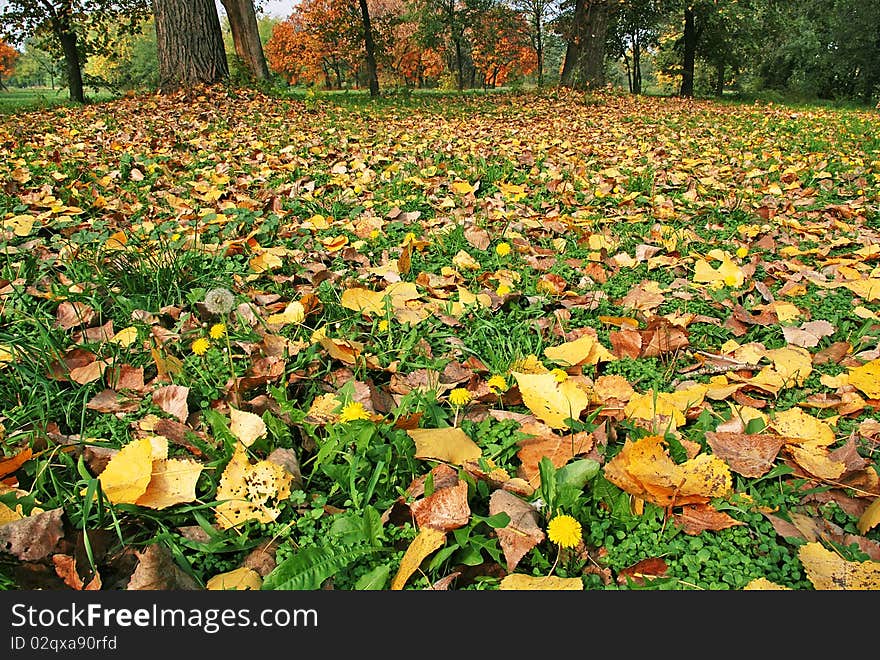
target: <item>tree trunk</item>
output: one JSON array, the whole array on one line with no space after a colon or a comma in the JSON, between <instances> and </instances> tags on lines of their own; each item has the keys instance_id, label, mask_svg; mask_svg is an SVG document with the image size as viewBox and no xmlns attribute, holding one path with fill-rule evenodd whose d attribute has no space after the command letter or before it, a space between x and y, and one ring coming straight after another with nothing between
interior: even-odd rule
<instances>
[{"instance_id":1,"label":"tree trunk","mask_svg":"<svg viewBox=\"0 0 880 660\"><path fill-rule=\"evenodd\" d=\"M636 30L633 35L633 79L632 92L637 95L642 94L642 86L641 63L640 56L641 44L639 40L639 34Z\"/></svg>"},{"instance_id":2,"label":"tree trunk","mask_svg":"<svg viewBox=\"0 0 880 660\"><path fill-rule=\"evenodd\" d=\"M605 42L611 9L609 0L576 0L573 20L567 46L560 85L576 88L600 88L605 84L604 65Z\"/></svg>"},{"instance_id":3,"label":"tree trunk","mask_svg":"<svg viewBox=\"0 0 880 660\"><path fill-rule=\"evenodd\" d=\"M221 0L229 21L234 46L236 53L243 62L254 79L262 81L269 79L269 71L261 42L253 0Z\"/></svg>"},{"instance_id":4,"label":"tree trunk","mask_svg":"<svg viewBox=\"0 0 880 660\"><path fill-rule=\"evenodd\" d=\"M213 0L153 0L157 40L157 51L159 66L159 85L162 92L204 84L214 84L229 77L229 72L217 10Z\"/></svg>"},{"instance_id":5,"label":"tree trunk","mask_svg":"<svg viewBox=\"0 0 880 660\"><path fill-rule=\"evenodd\" d=\"M69 26L63 25L55 25L55 32L61 44L65 60L69 90L69 95L71 100L79 103L85 103L84 91L81 64L77 44L77 38L75 33Z\"/></svg>"},{"instance_id":6,"label":"tree trunk","mask_svg":"<svg viewBox=\"0 0 880 660\"><path fill-rule=\"evenodd\" d=\"M697 35L695 21L695 14L692 8L686 8L683 39L683 59L682 78L680 90L680 96L685 97L693 97L694 93L694 75L695 59L697 43Z\"/></svg>"},{"instance_id":7,"label":"tree trunk","mask_svg":"<svg viewBox=\"0 0 880 660\"><path fill-rule=\"evenodd\" d=\"M719 98L723 97L723 93L725 81L726 66L724 61L722 60L716 62L715 96Z\"/></svg>"},{"instance_id":8,"label":"tree trunk","mask_svg":"<svg viewBox=\"0 0 880 660\"><path fill-rule=\"evenodd\" d=\"M367 0L359 0L363 27L367 72L370 94L371 98L379 96L379 85L375 52L375 44L373 36Z\"/></svg>"},{"instance_id":9,"label":"tree trunk","mask_svg":"<svg viewBox=\"0 0 880 660\"><path fill-rule=\"evenodd\" d=\"M544 83L544 43L542 18L539 12L535 17L535 47L537 63L537 83L538 87L542 87Z\"/></svg>"}]
</instances>

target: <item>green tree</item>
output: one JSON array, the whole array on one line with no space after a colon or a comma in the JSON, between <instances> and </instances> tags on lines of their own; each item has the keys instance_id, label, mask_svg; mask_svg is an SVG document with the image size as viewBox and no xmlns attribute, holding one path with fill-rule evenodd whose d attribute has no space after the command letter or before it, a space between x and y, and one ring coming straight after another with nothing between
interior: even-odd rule
<instances>
[{"instance_id":1,"label":"green tree","mask_svg":"<svg viewBox=\"0 0 880 660\"><path fill-rule=\"evenodd\" d=\"M6 4L0 11L0 36L9 42L19 44L30 38L39 39L40 47L51 52L61 52L66 66L67 83L71 100L81 103L85 102L82 68L90 55L111 52L114 46L112 39L112 26L121 31L133 28L148 8L148 0L7 0Z\"/></svg>"}]
</instances>

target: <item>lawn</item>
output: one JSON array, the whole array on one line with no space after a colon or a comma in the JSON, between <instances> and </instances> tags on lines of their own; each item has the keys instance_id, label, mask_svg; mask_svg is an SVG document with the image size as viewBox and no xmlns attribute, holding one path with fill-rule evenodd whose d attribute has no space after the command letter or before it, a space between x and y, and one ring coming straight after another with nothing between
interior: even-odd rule
<instances>
[{"instance_id":1,"label":"lawn","mask_svg":"<svg viewBox=\"0 0 880 660\"><path fill-rule=\"evenodd\" d=\"M61 106L72 106L68 92L66 88L51 89L42 88L12 88L0 89L0 115L17 113ZM99 102L109 100L118 96L108 91L101 91L87 90L87 97L90 102Z\"/></svg>"},{"instance_id":2,"label":"lawn","mask_svg":"<svg viewBox=\"0 0 880 660\"><path fill-rule=\"evenodd\" d=\"M546 90L467 95L310 94L278 99L247 90L220 88L0 116L0 235L4 248L0 277L0 468L0 584L5 589L192 589L481 590L537 588L600 590L876 589L880 582L880 516L878 470L880 383L880 143L877 111Z\"/></svg>"}]
</instances>

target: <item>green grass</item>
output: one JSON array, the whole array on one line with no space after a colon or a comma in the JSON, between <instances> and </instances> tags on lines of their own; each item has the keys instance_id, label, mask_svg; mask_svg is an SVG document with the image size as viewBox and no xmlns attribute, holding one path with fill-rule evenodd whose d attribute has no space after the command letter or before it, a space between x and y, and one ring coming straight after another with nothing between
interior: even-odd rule
<instances>
[{"instance_id":1,"label":"green grass","mask_svg":"<svg viewBox=\"0 0 880 660\"><path fill-rule=\"evenodd\" d=\"M79 105L70 100L67 88L52 89L48 88L9 88L0 90L0 115L62 107L75 107ZM86 90L87 103L108 101L118 96L106 90L97 91L92 90Z\"/></svg>"}]
</instances>

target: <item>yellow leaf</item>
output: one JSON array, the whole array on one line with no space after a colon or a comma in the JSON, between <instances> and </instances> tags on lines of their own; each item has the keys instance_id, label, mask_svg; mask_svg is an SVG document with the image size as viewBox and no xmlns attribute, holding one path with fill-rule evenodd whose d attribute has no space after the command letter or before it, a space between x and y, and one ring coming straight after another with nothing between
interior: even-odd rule
<instances>
[{"instance_id":1,"label":"yellow leaf","mask_svg":"<svg viewBox=\"0 0 880 660\"><path fill-rule=\"evenodd\" d=\"M539 590L583 590L583 581L579 578L565 578L554 576L533 576L525 574L519 574L513 573L504 577L499 584L499 590L524 590L528 591Z\"/></svg>"},{"instance_id":2,"label":"yellow leaf","mask_svg":"<svg viewBox=\"0 0 880 660\"><path fill-rule=\"evenodd\" d=\"M154 509L163 509L178 504L196 501L196 484L203 469L202 465L192 460L176 459L153 460L151 480L144 494L137 498L135 504Z\"/></svg>"},{"instance_id":3,"label":"yellow leaf","mask_svg":"<svg viewBox=\"0 0 880 660\"><path fill-rule=\"evenodd\" d=\"M223 529L228 529L240 523L250 520L265 523L274 521L281 512L277 504L289 497L292 474L281 466L267 460L262 460L252 465L247 457L244 445L237 444L232 457L223 472L214 498L222 501L215 510L217 524Z\"/></svg>"},{"instance_id":4,"label":"yellow leaf","mask_svg":"<svg viewBox=\"0 0 880 660\"><path fill-rule=\"evenodd\" d=\"M343 307L351 310L381 315L385 313L385 296L383 292L374 291L364 288L355 287L355 288L346 289L342 294L340 302Z\"/></svg>"},{"instance_id":5,"label":"yellow leaf","mask_svg":"<svg viewBox=\"0 0 880 660\"><path fill-rule=\"evenodd\" d=\"M230 408L230 432L247 447L251 446L255 441L263 437L267 434L268 430L264 422L261 417L253 413L234 408Z\"/></svg>"},{"instance_id":6,"label":"yellow leaf","mask_svg":"<svg viewBox=\"0 0 880 660\"><path fill-rule=\"evenodd\" d=\"M721 254L721 263L717 269L712 267L708 262L702 259L698 259L695 264L694 282L703 283L708 283L720 286L727 286L737 288L743 285L744 279L744 272L725 254Z\"/></svg>"},{"instance_id":7,"label":"yellow leaf","mask_svg":"<svg viewBox=\"0 0 880 660\"><path fill-rule=\"evenodd\" d=\"M299 323L303 321L305 317L305 310L303 305L297 301L291 301L282 312L270 315L265 319L267 324L272 324L283 325Z\"/></svg>"},{"instance_id":8,"label":"yellow leaf","mask_svg":"<svg viewBox=\"0 0 880 660\"><path fill-rule=\"evenodd\" d=\"M775 370L783 379L787 387L802 386L812 371L812 356L805 348L797 346L788 346L783 348L764 351L764 357L772 361Z\"/></svg>"},{"instance_id":9,"label":"yellow leaf","mask_svg":"<svg viewBox=\"0 0 880 660\"><path fill-rule=\"evenodd\" d=\"M30 235L37 217L26 215L18 215L4 220L3 225L4 229L11 229L16 236L23 237Z\"/></svg>"},{"instance_id":10,"label":"yellow leaf","mask_svg":"<svg viewBox=\"0 0 880 660\"><path fill-rule=\"evenodd\" d=\"M524 403L536 417L553 428L568 428L566 421L569 418L577 420L584 409L589 405L591 395L578 385L577 381L569 379L559 383L552 372L535 374L513 372L512 374L516 380Z\"/></svg>"},{"instance_id":11,"label":"yellow leaf","mask_svg":"<svg viewBox=\"0 0 880 660\"><path fill-rule=\"evenodd\" d=\"M875 399L880 398L880 359L875 359L857 367L851 368L848 373L849 379L849 383L858 389L870 398Z\"/></svg>"},{"instance_id":12,"label":"yellow leaf","mask_svg":"<svg viewBox=\"0 0 880 660\"><path fill-rule=\"evenodd\" d=\"M834 552L827 550L820 542L810 542L801 546L798 550L798 556L804 568L808 578L816 590L844 590L848 591L865 590L880 590L880 562L873 561L855 562L847 561Z\"/></svg>"},{"instance_id":13,"label":"yellow leaf","mask_svg":"<svg viewBox=\"0 0 880 660\"><path fill-rule=\"evenodd\" d=\"M618 359L613 354L600 344L598 340L590 335L586 334L575 340L553 347L549 347L544 350L544 355L549 359L563 366L586 365L594 365L601 361L610 361Z\"/></svg>"},{"instance_id":14,"label":"yellow leaf","mask_svg":"<svg viewBox=\"0 0 880 660\"><path fill-rule=\"evenodd\" d=\"M120 503L135 503L137 499L145 493L152 477L153 453L153 446L150 438L143 438L129 443L111 458L98 478L103 492L109 501L115 504Z\"/></svg>"},{"instance_id":15,"label":"yellow leaf","mask_svg":"<svg viewBox=\"0 0 880 660\"><path fill-rule=\"evenodd\" d=\"M763 577L754 579L747 584L742 590L791 590L789 587L783 586L772 582Z\"/></svg>"},{"instance_id":16,"label":"yellow leaf","mask_svg":"<svg viewBox=\"0 0 880 660\"><path fill-rule=\"evenodd\" d=\"M857 280L844 282L842 285L860 297L870 302L874 302L880 299L880 279L874 278L868 278Z\"/></svg>"},{"instance_id":17,"label":"yellow leaf","mask_svg":"<svg viewBox=\"0 0 880 660\"><path fill-rule=\"evenodd\" d=\"M804 412L801 408L795 407L781 412L777 412L769 424L778 434L788 438L795 438L801 440L801 444L807 444L817 447L826 447L834 443L836 439L834 431L827 423Z\"/></svg>"},{"instance_id":18,"label":"yellow leaf","mask_svg":"<svg viewBox=\"0 0 880 660\"><path fill-rule=\"evenodd\" d=\"M813 445L807 446L790 445L786 449L799 465L820 479L835 480L841 476L846 468L846 464L832 459L827 449Z\"/></svg>"},{"instance_id":19,"label":"yellow leaf","mask_svg":"<svg viewBox=\"0 0 880 660\"><path fill-rule=\"evenodd\" d=\"M206 582L206 590L249 590L260 591L262 584L262 579L260 575L252 569L245 567L241 567L230 571L215 575Z\"/></svg>"},{"instance_id":20,"label":"yellow leaf","mask_svg":"<svg viewBox=\"0 0 880 660\"><path fill-rule=\"evenodd\" d=\"M390 586L390 590L402 590L411 575L416 571L423 560L429 555L441 547L445 543L446 533L440 530L430 527L426 527L421 529L404 554L397 572Z\"/></svg>"},{"instance_id":21,"label":"yellow leaf","mask_svg":"<svg viewBox=\"0 0 880 660\"><path fill-rule=\"evenodd\" d=\"M862 535L866 534L871 529L880 523L880 498L876 498L867 508L860 517L857 523L857 527Z\"/></svg>"},{"instance_id":22,"label":"yellow leaf","mask_svg":"<svg viewBox=\"0 0 880 660\"><path fill-rule=\"evenodd\" d=\"M482 450L474 442L461 428L422 429L408 429L407 434L414 440L416 447L415 458L440 460L456 465L464 465L467 461L477 461L482 454Z\"/></svg>"},{"instance_id":23,"label":"yellow leaf","mask_svg":"<svg viewBox=\"0 0 880 660\"><path fill-rule=\"evenodd\" d=\"M479 263L467 252L461 249L452 259L452 263L458 268L462 270L479 270L481 267Z\"/></svg>"},{"instance_id":24,"label":"yellow leaf","mask_svg":"<svg viewBox=\"0 0 880 660\"><path fill-rule=\"evenodd\" d=\"M469 183L465 181L456 181L450 186L454 192L461 195L465 195L471 193L475 191L475 187Z\"/></svg>"},{"instance_id":25,"label":"yellow leaf","mask_svg":"<svg viewBox=\"0 0 880 660\"><path fill-rule=\"evenodd\" d=\"M0 526L22 519L22 515L17 511L12 509L0 501Z\"/></svg>"},{"instance_id":26,"label":"yellow leaf","mask_svg":"<svg viewBox=\"0 0 880 660\"><path fill-rule=\"evenodd\" d=\"M678 403L671 399L668 393L650 391L643 394L634 394L627 403L624 409L624 415L628 418L634 418L652 421L658 418L668 418L673 422L675 427L683 426L687 420Z\"/></svg>"},{"instance_id":27,"label":"yellow leaf","mask_svg":"<svg viewBox=\"0 0 880 660\"><path fill-rule=\"evenodd\" d=\"M138 335L137 328L133 326L128 327L123 329L116 333L111 337L110 342L118 344L124 347L128 347L137 340Z\"/></svg>"},{"instance_id":28,"label":"yellow leaf","mask_svg":"<svg viewBox=\"0 0 880 660\"><path fill-rule=\"evenodd\" d=\"M283 264L281 257L272 252L267 251L259 254L250 259L249 264L250 268L255 272L259 273L280 268Z\"/></svg>"}]
</instances>

